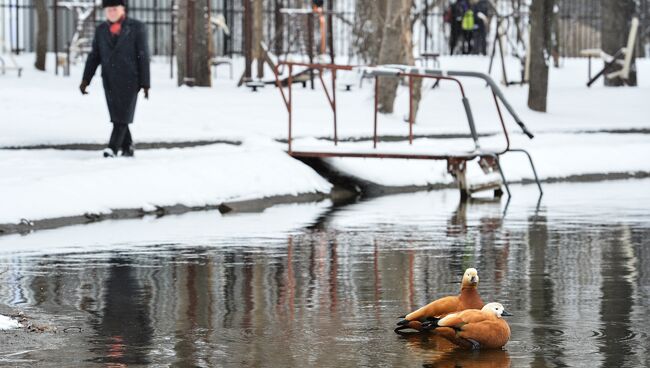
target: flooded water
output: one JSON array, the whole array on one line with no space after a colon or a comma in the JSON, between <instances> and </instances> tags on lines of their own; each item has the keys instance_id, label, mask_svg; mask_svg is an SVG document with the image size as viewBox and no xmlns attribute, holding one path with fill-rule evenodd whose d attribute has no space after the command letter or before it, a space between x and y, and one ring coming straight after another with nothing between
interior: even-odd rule
<instances>
[{"instance_id":1,"label":"flooded water","mask_svg":"<svg viewBox=\"0 0 650 368\"><path fill-rule=\"evenodd\" d=\"M534 186L515 187L511 203L479 201L461 205L455 190L389 196L335 208L329 202L274 207L262 213L224 215L208 212L152 219L107 222L0 238L0 304L3 313L22 311L36 323L48 327L45 332L1 331L0 365L95 366L117 367L140 366L213 367L222 366L291 366L346 367L351 366L512 367L650 367L650 180L634 181L546 185L546 196L538 203ZM513 334L504 351L458 352L434 338L402 337L392 332L398 316L441 296L457 293L461 274L467 266L479 269L483 300L502 302L514 316L508 318Z\"/></svg>"}]
</instances>

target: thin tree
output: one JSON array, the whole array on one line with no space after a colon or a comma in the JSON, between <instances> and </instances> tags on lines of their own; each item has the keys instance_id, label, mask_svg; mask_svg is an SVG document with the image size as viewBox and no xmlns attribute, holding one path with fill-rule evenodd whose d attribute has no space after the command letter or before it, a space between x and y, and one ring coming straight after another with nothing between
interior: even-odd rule
<instances>
[{"instance_id":1,"label":"thin tree","mask_svg":"<svg viewBox=\"0 0 650 368\"><path fill-rule=\"evenodd\" d=\"M355 6L355 21L353 25L354 42L354 46L362 62L370 64L377 64L383 36L385 15L388 0L357 0Z\"/></svg>"},{"instance_id":2,"label":"thin tree","mask_svg":"<svg viewBox=\"0 0 650 368\"><path fill-rule=\"evenodd\" d=\"M553 0L533 0L530 9L531 28L530 33L530 73L528 103L529 108L536 111L546 112L547 108L548 82L548 77L549 69L548 62L551 51L551 33L553 13Z\"/></svg>"},{"instance_id":3,"label":"thin tree","mask_svg":"<svg viewBox=\"0 0 650 368\"><path fill-rule=\"evenodd\" d=\"M263 40L264 31L264 23L263 0L254 0L253 7L253 30L252 51L253 59L255 59L257 66L257 78L260 79L264 77L264 60L263 50L261 44Z\"/></svg>"},{"instance_id":4,"label":"thin tree","mask_svg":"<svg viewBox=\"0 0 650 368\"><path fill-rule=\"evenodd\" d=\"M211 87L211 65L212 45L210 15L210 7L209 0L179 0L179 13L177 30L178 50L177 58L178 70L178 85Z\"/></svg>"},{"instance_id":5,"label":"thin tree","mask_svg":"<svg viewBox=\"0 0 650 368\"><path fill-rule=\"evenodd\" d=\"M34 4L37 16L37 20L38 24L36 38L36 55L35 68L42 71L45 71L46 65L47 42L48 34L48 14L46 0L34 0Z\"/></svg>"},{"instance_id":6,"label":"thin tree","mask_svg":"<svg viewBox=\"0 0 650 368\"><path fill-rule=\"evenodd\" d=\"M405 62L405 41L411 42L406 40L405 29L405 23L410 24L410 18L411 0L392 0L387 2L384 17L383 37L382 37L378 60L378 64L401 64ZM399 81L399 78L389 77L382 77L380 80L380 85L378 101L379 103L379 111L383 113L392 113L394 108L394 102Z\"/></svg>"},{"instance_id":7,"label":"thin tree","mask_svg":"<svg viewBox=\"0 0 650 368\"><path fill-rule=\"evenodd\" d=\"M636 4L634 0L601 0L602 12L601 47L604 52L613 55L622 47L626 47L630 26L630 22L636 11ZM637 74L634 54L633 56L630 68L630 72L627 84L633 86L637 86ZM611 79L605 78L605 86L622 86L625 82L620 78ZM617 64L607 71L607 74L620 70L623 67Z\"/></svg>"}]
</instances>

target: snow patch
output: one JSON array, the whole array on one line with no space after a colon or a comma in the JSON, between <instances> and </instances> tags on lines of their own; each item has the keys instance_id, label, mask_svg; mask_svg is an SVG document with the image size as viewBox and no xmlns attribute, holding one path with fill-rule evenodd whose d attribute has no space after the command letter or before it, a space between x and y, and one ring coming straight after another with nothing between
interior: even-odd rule
<instances>
[{"instance_id":1,"label":"snow patch","mask_svg":"<svg viewBox=\"0 0 650 368\"><path fill-rule=\"evenodd\" d=\"M0 330L6 330L18 328L22 327L22 325L12 318L7 316L1 315L0 316Z\"/></svg>"}]
</instances>

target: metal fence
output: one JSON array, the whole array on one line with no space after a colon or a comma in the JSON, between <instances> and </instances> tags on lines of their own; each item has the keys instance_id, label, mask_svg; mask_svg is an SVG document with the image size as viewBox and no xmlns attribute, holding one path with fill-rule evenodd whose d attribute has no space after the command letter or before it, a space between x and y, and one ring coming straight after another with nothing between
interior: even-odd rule
<instances>
[{"instance_id":1,"label":"metal fence","mask_svg":"<svg viewBox=\"0 0 650 368\"><path fill-rule=\"evenodd\" d=\"M560 51L561 56L578 56L579 49L600 47L601 0L563 0L558 2L559 10L558 20ZM0 0L0 41L4 41L5 48L16 53L33 51L35 46L36 18L33 0ZM168 55L172 54L173 12L174 0L129 0L129 12L132 16L145 22L148 26L151 50L154 55ZM222 55L242 54L244 41L243 23L244 15L242 0L211 0L210 12L214 15L223 14L231 32L229 37L219 31L215 33L216 53ZM433 6L416 23L414 37L419 52L436 52L444 55L448 53L449 26L443 22L444 8ZM290 37L307 23L297 18L283 14L281 39L276 38L277 16L275 9L278 3L285 7L304 7L309 3L305 0L264 0L264 37L269 45L279 44L284 50L290 46ZM337 55L353 56L355 12L355 0L332 0L334 9L333 24L334 48ZM58 50L63 50L70 41L76 27L76 15L74 11L61 6L55 8L54 4L64 0L47 0L49 16L49 49L54 50L56 42ZM518 32L526 34L528 21L528 0L500 0L496 2L498 14L512 14L519 3L521 5L510 19L509 37L516 39ZM639 55L644 55L650 43L650 0L637 0L641 24L639 36ZM439 0L416 0L416 9L424 9L434 3L447 3ZM100 8L92 16L92 26L103 19ZM494 34L494 20L490 32ZM517 31L513 24L520 26ZM76 0L80 2L93 0ZM518 46L510 45L511 49Z\"/></svg>"}]
</instances>

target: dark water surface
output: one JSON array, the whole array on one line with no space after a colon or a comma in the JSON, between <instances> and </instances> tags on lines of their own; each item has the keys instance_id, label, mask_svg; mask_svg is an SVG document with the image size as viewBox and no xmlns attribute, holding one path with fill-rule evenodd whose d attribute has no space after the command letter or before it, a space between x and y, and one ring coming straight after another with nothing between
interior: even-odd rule
<instances>
[{"instance_id":1,"label":"dark water surface","mask_svg":"<svg viewBox=\"0 0 650 368\"><path fill-rule=\"evenodd\" d=\"M511 203L475 202L460 206L455 190L390 196L335 208L329 202L275 207L260 214L220 215L211 211L164 218L109 222L0 238L0 303L7 311L23 310L37 322L56 327L58 332L1 332L0 365L102 366L111 367L142 366L208 367L219 366L306 366L349 367L355 366L526 367L650 367L650 180L546 185L547 194L538 205L534 186L517 187ZM466 267L477 267L481 279L480 290L484 300L501 302L516 316L508 318L513 336L504 351L459 352L435 339L399 337L392 332L396 317L436 298L458 292L460 276Z\"/></svg>"}]
</instances>

